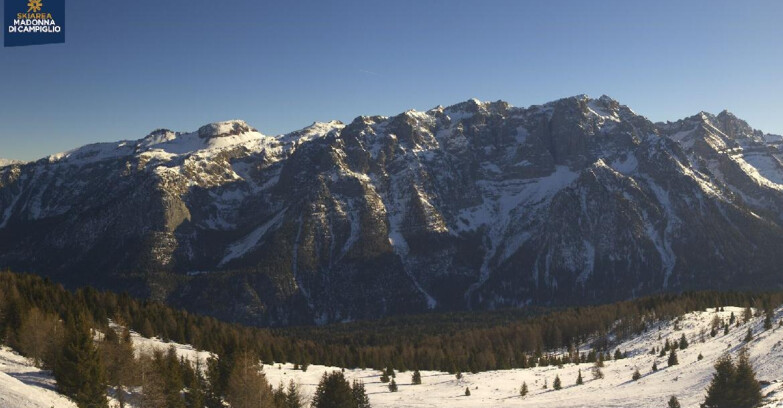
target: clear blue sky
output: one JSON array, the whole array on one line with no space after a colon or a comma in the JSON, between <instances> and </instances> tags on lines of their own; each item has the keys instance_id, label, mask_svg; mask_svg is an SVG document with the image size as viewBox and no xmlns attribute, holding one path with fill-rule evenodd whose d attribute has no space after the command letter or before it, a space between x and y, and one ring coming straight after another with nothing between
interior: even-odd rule
<instances>
[{"instance_id":1,"label":"clear blue sky","mask_svg":"<svg viewBox=\"0 0 783 408\"><path fill-rule=\"evenodd\" d=\"M606 93L655 121L680 118L704 110L716 113L726 108L766 132L783 133L783 1L484 1L292 2L173 0L94 1L66 0L66 44L0 49L0 158L33 159L91 142L141 138L156 127L191 131L206 123L236 118L244 119L266 134L284 133L330 118L348 121L361 114L395 114L411 108L423 110L476 97L483 100L505 100L518 107L583 93L596 97Z\"/></svg>"}]
</instances>

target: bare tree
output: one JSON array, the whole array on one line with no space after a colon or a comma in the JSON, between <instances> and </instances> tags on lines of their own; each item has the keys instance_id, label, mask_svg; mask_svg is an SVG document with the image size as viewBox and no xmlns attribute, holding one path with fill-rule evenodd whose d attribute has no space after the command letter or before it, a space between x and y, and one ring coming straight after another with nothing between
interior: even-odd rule
<instances>
[{"instance_id":1,"label":"bare tree","mask_svg":"<svg viewBox=\"0 0 783 408\"><path fill-rule=\"evenodd\" d=\"M249 353L245 352L238 355L236 359L228 381L226 393L226 399L233 408L274 408L273 391L261 370L258 358Z\"/></svg>"}]
</instances>

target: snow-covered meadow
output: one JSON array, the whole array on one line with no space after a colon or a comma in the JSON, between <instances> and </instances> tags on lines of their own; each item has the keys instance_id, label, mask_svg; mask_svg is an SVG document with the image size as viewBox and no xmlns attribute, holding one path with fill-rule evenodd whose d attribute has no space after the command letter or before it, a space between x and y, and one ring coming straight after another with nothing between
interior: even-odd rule
<instances>
[{"instance_id":1,"label":"snow-covered meadow","mask_svg":"<svg viewBox=\"0 0 783 408\"><path fill-rule=\"evenodd\" d=\"M345 374L349 381L356 379L364 382L372 405L377 408L473 407L664 407L672 394L678 398L683 407L696 407L703 401L706 389L712 377L716 359L727 352L735 356L742 346L747 348L765 397L764 407L783 407L783 330L777 323L783 316L783 309L778 309L772 330L763 331L763 317L754 317L751 322L732 325L728 336L720 329L714 338L710 336L711 323L715 316L727 321L732 311L740 322L744 309L726 306L723 311L708 310L686 314L678 320L659 324L644 334L622 343L616 347L629 354L629 358L606 362L602 370L604 379L593 379L590 363L483 372L478 374L464 373L461 379L444 372L422 371L422 385L411 385L411 372L396 373L397 392L390 392L387 385L379 381L380 372L375 370L346 369ZM32 366L29 361L5 347L0 350L0 408L23 407L75 407L73 403L56 393L51 375ZM310 365L306 372L293 369L293 363L264 365L266 377L272 385L287 384L291 379L300 384L306 396L312 395L323 373L341 368ZM211 354L195 350L191 346L146 339L132 332L133 343L139 352L149 352L153 349L167 350L172 345L179 355L193 361L198 358L203 362ZM666 338L671 342L679 340L684 333L690 346L678 351L679 365L667 367L666 357L649 354L653 347L660 348ZM559 376L564 387L555 391L552 386L555 376ZM526 397L519 396L519 389L524 381L530 390ZM752 328L755 337L748 343L744 341L748 327ZM580 369L584 380L583 386L574 384ZM634 382L631 377L637 368L643 376ZM657 373L651 370L654 360L658 366ZM465 388L470 388L471 396L465 396Z\"/></svg>"},{"instance_id":2,"label":"snow-covered meadow","mask_svg":"<svg viewBox=\"0 0 783 408\"><path fill-rule=\"evenodd\" d=\"M783 376L783 328L778 327L777 322L782 316L779 308L773 329L763 332L763 317L755 317L750 323L732 327L729 334L724 336L721 329L713 339L709 334L712 320L715 315L727 321L732 311L740 321L743 308L726 307L723 312L708 311L689 313L681 318L676 331L674 322L662 324L642 335L622 343L618 347L629 354L629 358L605 362L603 379L594 380L591 371L593 364L568 364L560 368L554 366L484 372L476 374L464 373L460 380L449 373L422 371L422 385L411 385L411 372L398 373L396 379L399 389L396 393L389 392L388 386L379 380L380 372L373 370L345 370L346 377L351 381L355 378L364 382L373 406L378 408L471 407L664 407L671 396L676 396L683 407L697 407L704 399L706 389L712 378L715 360L728 351L735 356L741 347L747 346L758 380L771 383L761 389L764 395L769 395L767 407L783 406L782 380ZM311 365L306 372L294 370L292 364L283 364L282 369L268 365L264 368L268 379L274 385L292 380L301 384L306 392L312 394L323 372L338 368ZM667 367L667 358L649 354L652 347L662 348L665 338L671 342L679 339L684 332L690 344L688 348L678 351L679 366ZM757 333L749 344L743 342L749 325ZM556 375L563 383L563 389L556 391L551 387ZM527 383L530 392L523 398L518 394L523 381ZM584 380L584 385L574 385L580 369ZM632 380L633 371L638 368L642 376L637 382ZM699 341L702 330L706 331L704 344ZM653 361L657 361L658 371L652 372ZM465 387L471 388L471 396L465 396ZM547 389L542 389L545 381L549 384ZM700 361L696 358L701 353L704 358Z\"/></svg>"}]
</instances>

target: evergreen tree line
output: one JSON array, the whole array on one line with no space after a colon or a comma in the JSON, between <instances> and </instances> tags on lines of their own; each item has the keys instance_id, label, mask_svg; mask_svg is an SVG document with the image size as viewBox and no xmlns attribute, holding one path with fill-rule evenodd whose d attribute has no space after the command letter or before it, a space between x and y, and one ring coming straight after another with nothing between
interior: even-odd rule
<instances>
[{"instance_id":1,"label":"evergreen tree line","mask_svg":"<svg viewBox=\"0 0 783 408\"><path fill-rule=\"evenodd\" d=\"M125 295L85 288L72 292L43 278L32 275L1 272L0 277L0 334L5 342L17 348L46 367L52 367L65 341L76 342L73 335L79 327L84 344L85 331L94 328L107 333L109 318L149 338L155 336L213 352L222 357L210 365L217 395L226 396L226 384L234 367L237 355L244 353L260 358L264 362L293 362L305 367L310 364L363 368L395 367L400 372L411 368L457 372L472 372L609 359L611 345L608 339L619 341L643 332L656 322L671 319L687 312L728 304L751 307L767 310L783 302L783 292L766 293L702 292L654 296L613 304L553 310L534 309L464 314L429 314L336 325L271 329L246 327L174 309L161 303L137 300ZM571 352L555 355L547 351L565 347ZM586 345L593 350L586 355L573 352Z\"/></svg>"},{"instance_id":2,"label":"evergreen tree line","mask_svg":"<svg viewBox=\"0 0 783 408\"><path fill-rule=\"evenodd\" d=\"M105 332L109 319L122 323L146 337L158 336L165 341L171 340L223 355L242 348L258 355L263 362L291 362L303 365L316 364L357 368L378 368L392 366L401 372L414 368L452 372L470 372L560 364L584 360L573 353L554 358L548 351L565 347L572 351L587 346L598 352L608 352L611 346L609 339L620 341L643 332L656 322L671 319L691 311L728 304L768 310L783 302L783 293L694 292L677 295L659 295L614 304L553 310L482 312L470 314L429 314L317 327L297 327L277 329L247 327L174 309L158 302L137 300L125 295L86 288L71 292L45 279L32 275L0 272L0 311L5 311L0 322L0 334L15 336L28 313L35 313L34 320L49 319L41 324L51 331L56 331L56 320L68 321L61 311L67 310L85 318L92 326ZM35 344L58 337L62 333L37 334L29 330L21 335L42 337Z\"/></svg>"}]
</instances>

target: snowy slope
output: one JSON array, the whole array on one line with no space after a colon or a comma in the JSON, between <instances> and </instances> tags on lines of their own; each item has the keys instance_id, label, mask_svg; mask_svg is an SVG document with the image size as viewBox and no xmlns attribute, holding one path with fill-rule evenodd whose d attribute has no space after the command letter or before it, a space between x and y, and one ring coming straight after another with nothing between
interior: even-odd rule
<instances>
[{"instance_id":1,"label":"snowy slope","mask_svg":"<svg viewBox=\"0 0 783 408\"><path fill-rule=\"evenodd\" d=\"M629 358L605 362L604 379L594 380L591 374L592 364L568 364L560 368L555 366L485 372L476 374L464 373L460 380L447 373L422 370L422 385L410 385L411 372L397 373L398 393L389 393L387 385L379 381L379 372L375 370L346 369L348 381L355 379L364 381L372 406L378 408L467 407L662 407L672 395L676 396L684 407L698 407L714 372L713 365L720 356L727 352L735 356L741 347L747 346L758 380L770 382L761 389L766 397L764 407L783 407L783 328L777 327L763 332L763 317L755 317L750 323L733 326L727 336L721 329L715 339L709 336L711 322L716 315L727 321L732 311L741 320L743 308L727 307L721 312L710 309L685 315L675 325L675 321L660 324L639 336L620 344L616 347L629 354ZM4 346L0 351L0 408L35 407L74 407L70 401L53 391L54 382L49 373L35 368L25 359ZM264 371L271 385L287 384L291 379L302 385L305 395L312 396L322 373L340 368L311 365L306 372L293 369L293 363L264 365ZM132 340L137 352L149 353L154 349L165 351L173 346L178 355L194 362L199 359L202 363L212 354L194 349L190 346L142 337L132 331ZM686 350L678 350L679 365L667 367L666 358L648 354L652 347L660 348L664 340L677 341L683 333L691 344ZM558 391L551 389L556 374L561 378L563 389ZM743 341L749 326L755 331L754 339L747 344ZM523 381L528 384L529 394L523 398L519 396L519 389ZM575 386L575 380L581 368L585 385ZM630 378L637 367L643 376L636 383ZM777 309L775 322L783 318L783 309ZM653 373L650 368L656 360L659 370ZM470 387L471 397L464 396L465 387ZM700 353L705 358L700 361L696 358ZM705 341L700 341L702 331ZM546 380L548 389L542 387Z\"/></svg>"},{"instance_id":2,"label":"snowy slope","mask_svg":"<svg viewBox=\"0 0 783 408\"><path fill-rule=\"evenodd\" d=\"M21 161L15 160L0 158L0 167L4 167L9 165L22 163Z\"/></svg>"},{"instance_id":3,"label":"snowy slope","mask_svg":"<svg viewBox=\"0 0 783 408\"><path fill-rule=\"evenodd\" d=\"M348 380L359 379L365 383L371 402L375 408L466 407L663 407L672 395L676 396L683 407L698 407L712 378L715 360L727 351L735 355L742 345L749 325L760 333L764 318L754 318L751 323L733 327L728 335L724 336L722 330L714 339L709 336L710 325L716 311L712 310L687 314L679 324L681 330L675 330L673 322L661 325L638 337L620 344L618 348L629 353L629 358L616 361L607 361L603 369L604 379L594 380L591 374L592 364L568 364L559 369L555 366L485 372L476 374L465 373L460 381L449 373L422 371L422 385L410 385L411 372L397 374L398 393L389 392L386 384L380 383L378 370L345 370ZM771 394L764 406L770 407L783 405L782 383L783 371L783 328L776 328L759 334L748 345L752 362L760 381L770 381L770 385L762 389L764 394ZM338 369L332 367L310 366L306 372L294 370L292 364L284 364L280 370L276 366L266 366L265 370L268 380L274 385L295 379L311 396L323 372ZM648 354L652 347L661 347L665 338L677 341L684 332L691 345L687 349L678 351L679 365L667 368L666 357L659 357ZM716 312L722 319L727 320L732 310L739 319L743 312L742 308L726 307L724 312ZM557 374L560 378L564 389L557 391L552 390L552 382ZM524 399L518 395L523 380L528 385L529 393ZM574 385L580 368L584 379L584 386ZM635 382L630 379L637 367L643 377ZM703 328L706 332L704 343L699 342L700 332ZM652 362L657 360L659 371L651 372ZM471 397L464 396L465 387L470 387ZM700 352L704 357L703 361L696 360ZM550 387L543 390L544 380ZM778 309L777 320L782 317Z\"/></svg>"},{"instance_id":4,"label":"snowy slope","mask_svg":"<svg viewBox=\"0 0 783 408\"><path fill-rule=\"evenodd\" d=\"M48 408L52 407L63 408L77 407L72 401L54 391L55 383L50 372L41 370L35 367L26 359L4 346L0 346L0 408Z\"/></svg>"}]
</instances>

